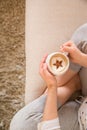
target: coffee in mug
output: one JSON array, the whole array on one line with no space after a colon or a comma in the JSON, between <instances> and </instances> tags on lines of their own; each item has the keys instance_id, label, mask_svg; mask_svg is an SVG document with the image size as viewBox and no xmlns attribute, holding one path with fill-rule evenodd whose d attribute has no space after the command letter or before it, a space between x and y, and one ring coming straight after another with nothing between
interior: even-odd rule
<instances>
[{"instance_id":1,"label":"coffee in mug","mask_svg":"<svg viewBox=\"0 0 87 130\"><path fill-rule=\"evenodd\" d=\"M46 60L46 61L49 71L55 75L62 75L63 74L68 70L69 66L69 60L68 56L64 53L60 52L55 52L49 55L48 56Z\"/></svg>"}]
</instances>

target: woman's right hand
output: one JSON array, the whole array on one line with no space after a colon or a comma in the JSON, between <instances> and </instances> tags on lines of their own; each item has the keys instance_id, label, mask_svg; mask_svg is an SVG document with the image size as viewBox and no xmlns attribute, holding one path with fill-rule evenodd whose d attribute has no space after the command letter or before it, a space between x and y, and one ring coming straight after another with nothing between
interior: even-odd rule
<instances>
[{"instance_id":1,"label":"woman's right hand","mask_svg":"<svg viewBox=\"0 0 87 130\"><path fill-rule=\"evenodd\" d=\"M60 47L60 51L64 52L68 52L69 53L69 57L72 62L76 63L81 64L81 58L83 54L76 46L72 41L69 41L65 43Z\"/></svg>"},{"instance_id":2,"label":"woman's right hand","mask_svg":"<svg viewBox=\"0 0 87 130\"><path fill-rule=\"evenodd\" d=\"M56 87L57 89L57 81L55 77L52 73L50 73L47 67L46 61L47 55L45 55L41 61L40 65L39 72L44 81L45 81L48 88Z\"/></svg>"}]
</instances>

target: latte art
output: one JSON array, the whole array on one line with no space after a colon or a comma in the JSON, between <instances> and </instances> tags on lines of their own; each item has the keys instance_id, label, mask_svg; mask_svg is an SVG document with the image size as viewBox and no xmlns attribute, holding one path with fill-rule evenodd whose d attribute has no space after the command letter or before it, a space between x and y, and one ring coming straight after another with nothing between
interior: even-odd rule
<instances>
[{"instance_id":1,"label":"latte art","mask_svg":"<svg viewBox=\"0 0 87 130\"><path fill-rule=\"evenodd\" d=\"M61 60L62 61L56 60L56 63L52 64L57 67L55 68L58 69L59 67L63 67L62 64L63 61Z\"/></svg>"},{"instance_id":2,"label":"latte art","mask_svg":"<svg viewBox=\"0 0 87 130\"><path fill-rule=\"evenodd\" d=\"M48 56L46 61L48 66L48 68L53 74L57 75L64 74L62 73L66 72L67 68L68 70L69 64L69 60L67 56L62 53L58 52L54 53L53 53Z\"/></svg>"}]
</instances>

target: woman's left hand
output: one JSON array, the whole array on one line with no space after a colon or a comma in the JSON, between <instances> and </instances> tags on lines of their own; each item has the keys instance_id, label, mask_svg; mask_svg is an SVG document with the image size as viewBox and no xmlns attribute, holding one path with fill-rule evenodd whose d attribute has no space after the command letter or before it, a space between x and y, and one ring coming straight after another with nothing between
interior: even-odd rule
<instances>
[{"instance_id":1,"label":"woman's left hand","mask_svg":"<svg viewBox=\"0 0 87 130\"><path fill-rule=\"evenodd\" d=\"M64 52L68 52L69 53L69 57L72 62L76 63L81 64L81 58L83 55L83 54L76 46L72 41L69 41L65 43L60 47L60 51Z\"/></svg>"},{"instance_id":2,"label":"woman's left hand","mask_svg":"<svg viewBox=\"0 0 87 130\"><path fill-rule=\"evenodd\" d=\"M50 73L47 67L46 61L47 55L45 55L42 60L40 64L39 72L44 81L45 81L48 88L55 87L57 87L57 81L54 75Z\"/></svg>"}]
</instances>

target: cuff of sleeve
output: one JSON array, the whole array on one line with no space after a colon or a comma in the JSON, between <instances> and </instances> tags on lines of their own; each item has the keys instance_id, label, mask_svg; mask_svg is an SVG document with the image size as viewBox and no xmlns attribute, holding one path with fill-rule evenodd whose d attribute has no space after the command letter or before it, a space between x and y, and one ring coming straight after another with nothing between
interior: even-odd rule
<instances>
[{"instance_id":1,"label":"cuff of sleeve","mask_svg":"<svg viewBox=\"0 0 87 130\"><path fill-rule=\"evenodd\" d=\"M60 129L60 127L59 118L56 118L56 119L45 121L39 123L38 126L38 130L53 130Z\"/></svg>"},{"instance_id":2,"label":"cuff of sleeve","mask_svg":"<svg viewBox=\"0 0 87 130\"><path fill-rule=\"evenodd\" d=\"M74 63L70 61L70 64L69 69L73 70L71 71L79 72L82 66L81 66L78 64Z\"/></svg>"}]
</instances>

